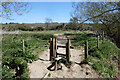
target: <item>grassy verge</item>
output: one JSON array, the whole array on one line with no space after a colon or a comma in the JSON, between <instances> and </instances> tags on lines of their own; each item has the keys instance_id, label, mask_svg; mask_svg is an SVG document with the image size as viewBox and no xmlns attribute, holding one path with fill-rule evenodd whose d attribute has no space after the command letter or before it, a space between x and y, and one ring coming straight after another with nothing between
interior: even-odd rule
<instances>
[{"instance_id":1,"label":"grassy verge","mask_svg":"<svg viewBox=\"0 0 120 80\"><path fill-rule=\"evenodd\" d=\"M2 44L2 59L3 57L2 66L2 78L6 79L9 78L17 79L20 78L29 79L28 68L27 63L29 63L38 59L38 54L46 49L48 49L49 44L48 43L50 38L54 36L51 34L35 34L37 33L29 34L25 33L23 34L5 34L3 35ZM24 42L25 46L25 53L23 53L22 48L22 39L24 39L25 43Z\"/></svg>"},{"instance_id":2,"label":"grassy verge","mask_svg":"<svg viewBox=\"0 0 120 80\"><path fill-rule=\"evenodd\" d=\"M81 46L85 47L84 46L85 41L88 41L88 51L89 49L88 53L89 55L87 59L81 62L81 64L85 63L91 65L94 69L98 71L99 75L103 75L102 76L107 78L111 78L115 77L117 72L116 67L117 64L119 60L118 55L120 52L119 50L114 43L113 44L110 40L106 39L102 42L102 40L100 40L100 44L99 48L97 48L97 44L96 35L95 35L91 33L77 33L67 34L67 33L64 35L69 35L72 43L73 45L74 46L78 48L80 48L80 46Z\"/></svg>"}]
</instances>

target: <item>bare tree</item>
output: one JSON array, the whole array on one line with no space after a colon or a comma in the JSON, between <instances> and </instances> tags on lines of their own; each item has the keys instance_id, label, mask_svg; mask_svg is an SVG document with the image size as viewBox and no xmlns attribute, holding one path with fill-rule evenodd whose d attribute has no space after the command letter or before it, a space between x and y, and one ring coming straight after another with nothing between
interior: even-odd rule
<instances>
[{"instance_id":1,"label":"bare tree","mask_svg":"<svg viewBox=\"0 0 120 80\"><path fill-rule=\"evenodd\" d=\"M51 22L52 24L52 19L50 18L46 18L45 21L46 27L48 27Z\"/></svg>"}]
</instances>

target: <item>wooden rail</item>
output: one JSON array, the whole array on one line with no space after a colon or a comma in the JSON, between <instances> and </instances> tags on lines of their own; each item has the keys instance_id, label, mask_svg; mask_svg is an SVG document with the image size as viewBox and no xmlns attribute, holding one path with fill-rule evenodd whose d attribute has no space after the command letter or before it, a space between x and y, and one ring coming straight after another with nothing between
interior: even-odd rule
<instances>
[{"instance_id":1,"label":"wooden rail","mask_svg":"<svg viewBox=\"0 0 120 80\"><path fill-rule=\"evenodd\" d=\"M66 48L66 46L62 45L57 45L58 48ZM74 47L72 46L69 47L72 49L74 49Z\"/></svg>"}]
</instances>

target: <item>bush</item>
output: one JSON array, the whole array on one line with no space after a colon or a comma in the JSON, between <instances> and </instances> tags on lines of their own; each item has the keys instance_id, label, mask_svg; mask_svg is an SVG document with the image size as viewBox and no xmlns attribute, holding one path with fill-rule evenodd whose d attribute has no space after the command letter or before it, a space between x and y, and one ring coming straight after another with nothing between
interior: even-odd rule
<instances>
[{"instance_id":1,"label":"bush","mask_svg":"<svg viewBox=\"0 0 120 80\"><path fill-rule=\"evenodd\" d=\"M22 25L18 27L19 30L28 31L33 31L33 29L31 27L27 26L27 27L23 25Z\"/></svg>"},{"instance_id":2,"label":"bush","mask_svg":"<svg viewBox=\"0 0 120 80\"><path fill-rule=\"evenodd\" d=\"M33 34L35 35L32 35L32 37L37 38L43 40L51 40L49 39L55 37L51 34L39 34L41 35L37 34Z\"/></svg>"},{"instance_id":3,"label":"bush","mask_svg":"<svg viewBox=\"0 0 120 80\"><path fill-rule=\"evenodd\" d=\"M43 27L36 27L32 29L36 31L42 31L46 29Z\"/></svg>"},{"instance_id":4,"label":"bush","mask_svg":"<svg viewBox=\"0 0 120 80\"><path fill-rule=\"evenodd\" d=\"M20 76L26 71L27 67L27 62L21 57L9 57L5 56L4 58L3 56L3 62L2 69L3 67L2 74L2 78L17 78L15 77Z\"/></svg>"}]
</instances>

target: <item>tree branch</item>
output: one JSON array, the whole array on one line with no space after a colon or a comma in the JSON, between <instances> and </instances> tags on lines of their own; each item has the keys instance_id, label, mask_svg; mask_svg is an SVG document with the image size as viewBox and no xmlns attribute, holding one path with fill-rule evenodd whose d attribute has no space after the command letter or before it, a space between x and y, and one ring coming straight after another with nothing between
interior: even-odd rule
<instances>
[{"instance_id":1,"label":"tree branch","mask_svg":"<svg viewBox=\"0 0 120 80\"><path fill-rule=\"evenodd\" d=\"M83 23L91 19L101 16L106 13L111 11L118 10L118 8L114 8L116 9L113 9L105 11L102 13L98 15L94 16L90 18L88 18L80 23ZM78 21L80 21L79 19Z\"/></svg>"}]
</instances>

